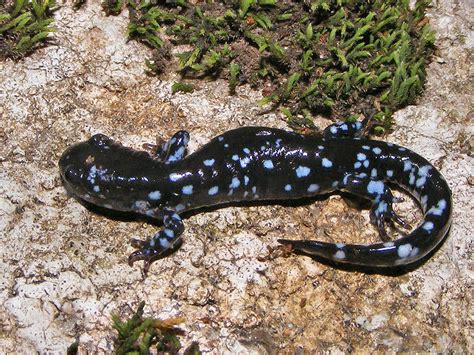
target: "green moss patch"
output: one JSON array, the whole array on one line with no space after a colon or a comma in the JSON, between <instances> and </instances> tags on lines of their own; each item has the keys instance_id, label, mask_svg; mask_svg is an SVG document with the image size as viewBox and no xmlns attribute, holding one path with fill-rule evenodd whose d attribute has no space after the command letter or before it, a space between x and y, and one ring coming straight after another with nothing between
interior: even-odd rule
<instances>
[{"instance_id":1,"label":"green moss patch","mask_svg":"<svg viewBox=\"0 0 474 355\"><path fill-rule=\"evenodd\" d=\"M195 5L183 0L169 1L148 1L128 0L130 15L128 35L155 49L155 55L146 61L150 71L158 74L175 67L185 79L208 77L228 79L230 93L234 92L237 86L248 83L254 87L265 87L265 98L259 103L281 110L295 127L311 126L311 115L322 114L336 120L352 120L362 116L376 119L379 131L391 126L393 112L413 102L422 89L425 79L425 67L433 51L434 35L429 27L425 12L428 2L419 0L411 10L408 1L354 1L344 0L292 1L258 0L199 2ZM119 12L125 0L109 1L103 5L113 13ZM170 55L174 46L187 47L176 55Z\"/></svg>"},{"instance_id":2,"label":"green moss patch","mask_svg":"<svg viewBox=\"0 0 474 355\"><path fill-rule=\"evenodd\" d=\"M53 21L52 15L55 5L54 0L18 0L10 1L0 0L0 60L8 58L19 59L30 53L33 49L46 41L49 34L55 31L51 25Z\"/></svg>"}]
</instances>

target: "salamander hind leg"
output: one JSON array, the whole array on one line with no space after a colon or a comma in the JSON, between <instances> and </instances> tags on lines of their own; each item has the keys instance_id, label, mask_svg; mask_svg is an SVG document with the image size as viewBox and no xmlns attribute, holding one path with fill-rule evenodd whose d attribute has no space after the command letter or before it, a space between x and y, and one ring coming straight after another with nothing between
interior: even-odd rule
<instances>
[{"instance_id":1,"label":"salamander hind leg","mask_svg":"<svg viewBox=\"0 0 474 355\"><path fill-rule=\"evenodd\" d=\"M408 227L408 224L401 219L394 211L392 207L393 197L391 192L384 181L370 178L365 175L358 175L348 174L344 178L339 187L339 189L369 200L373 203L372 207L370 211L371 221L376 227L382 240L389 244L388 237L385 227L387 221L394 222L404 227ZM278 240L280 243L292 246L294 250L300 251L338 262L369 265L373 262L375 264L379 264L376 259L370 260L375 256L370 253L371 246L352 245L348 245L341 243L334 244L310 240ZM378 255L380 258L384 255ZM367 258L367 260L362 259Z\"/></svg>"},{"instance_id":2,"label":"salamander hind leg","mask_svg":"<svg viewBox=\"0 0 474 355\"><path fill-rule=\"evenodd\" d=\"M160 213L162 214L163 224L164 228L156 233L153 237L146 241L132 239L132 246L139 249L129 256L128 262L131 267L135 261L144 260L144 274L146 275L151 264L165 254L166 252L171 250L178 245L181 240L181 235L184 230L184 225L179 215L172 210L165 209Z\"/></svg>"}]
</instances>

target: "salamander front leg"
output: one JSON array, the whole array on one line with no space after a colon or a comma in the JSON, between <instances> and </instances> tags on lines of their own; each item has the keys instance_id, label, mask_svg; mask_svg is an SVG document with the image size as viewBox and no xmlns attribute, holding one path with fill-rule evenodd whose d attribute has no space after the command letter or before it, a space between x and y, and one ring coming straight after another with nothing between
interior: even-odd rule
<instances>
[{"instance_id":1,"label":"salamander front leg","mask_svg":"<svg viewBox=\"0 0 474 355\"><path fill-rule=\"evenodd\" d=\"M147 241L132 239L132 246L139 249L131 254L128 259L129 266L132 266L137 260L144 260L144 274L146 275L151 264L162 256L166 252L172 249L180 242L182 234L184 230L184 225L179 215L172 210L165 209L161 212L164 228L158 232L151 238Z\"/></svg>"},{"instance_id":2,"label":"salamander front leg","mask_svg":"<svg viewBox=\"0 0 474 355\"><path fill-rule=\"evenodd\" d=\"M171 139L161 145L151 144L147 143L143 145L144 149L150 152L157 160L165 162L171 162L183 159L187 152L187 146L190 137L187 131L182 130L175 133Z\"/></svg>"}]
</instances>

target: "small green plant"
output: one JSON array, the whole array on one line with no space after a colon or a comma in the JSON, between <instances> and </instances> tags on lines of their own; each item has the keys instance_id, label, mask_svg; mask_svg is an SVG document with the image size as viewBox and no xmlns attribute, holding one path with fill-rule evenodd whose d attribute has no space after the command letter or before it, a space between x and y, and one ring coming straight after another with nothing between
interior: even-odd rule
<instances>
[{"instance_id":1,"label":"small green plant","mask_svg":"<svg viewBox=\"0 0 474 355\"><path fill-rule=\"evenodd\" d=\"M55 5L54 0L15 0L13 1L4 1L0 2L0 60L7 58L18 59L23 57L30 52L36 47L45 42L50 33L56 31L51 25L53 21L52 15Z\"/></svg>"},{"instance_id":2,"label":"small green plant","mask_svg":"<svg viewBox=\"0 0 474 355\"><path fill-rule=\"evenodd\" d=\"M183 333L176 325L184 322L180 318L164 320L143 317L145 303L141 301L135 314L129 319L125 321L121 321L119 317L115 315L112 316L113 324L113 328L117 330L118 336L115 341L115 351L117 355L128 354L170 353L175 355L181 348L181 344L177 336ZM195 355L201 354L197 343L192 343L189 347L184 350L184 354Z\"/></svg>"},{"instance_id":3,"label":"small green plant","mask_svg":"<svg viewBox=\"0 0 474 355\"><path fill-rule=\"evenodd\" d=\"M166 68L177 67L183 78L222 77L228 79L230 92L234 93L237 86L246 83L259 88L265 85L271 89L259 103L281 110L295 128L311 127L311 114L322 114L338 120L367 116L376 120L375 131L382 131L391 125L393 112L413 102L422 89L425 79L425 67L434 49L434 34L430 29L424 13L430 1L420 0L410 9L410 1L380 0L369 1L339 0L294 1L254 0L216 1L193 4L185 0L167 1L121 0L108 0L113 8L121 9L126 1L130 11L129 37L134 38L155 49L156 54L146 62L150 72L162 73ZM175 55L176 64L169 48L183 44L189 48Z\"/></svg>"}]
</instances>

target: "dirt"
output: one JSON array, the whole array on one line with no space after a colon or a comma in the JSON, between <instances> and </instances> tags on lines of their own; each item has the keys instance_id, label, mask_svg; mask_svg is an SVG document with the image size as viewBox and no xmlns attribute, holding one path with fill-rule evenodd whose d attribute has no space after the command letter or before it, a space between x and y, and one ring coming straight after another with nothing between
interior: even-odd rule
<instances>
[{"instance_id":1,"label":"dirt","mask_svg":"<svg viewBox=\"0 0 474 355\"><path fill-rule=\"evenodd\" d=\"M142 299L146 302L145 314L160 318L185 317L183 345L196 341L205 353L257 353L335 351L473 352L472 283L474 274L472 259L474 210L473 201L473 65L472 2L440 0L429 11L431 25L437 33L437 50L433 63L429 66L427 88L417 104L396 113L396 130L384 139L413 149L439 167L452 189L454 205L453 224L448 238L432 258L412 272L393 276L349 271L318 263L307 257L295 255L269 257L269 247L277 247L276 238L285 237L368 243L379 240L365 210L353 209L338 195L294 207L278 206L230 207L191 216L185 220L184 244L177 252L155 263L144 281L138 263L131 269L125 259L133 250L128 241L133 237L143 239L155 232L156 227L142 222L111 219L92 213L65 192L58 175L57 161L65 147L100 131L134 148L168 137L181 128L191 132L191 151L226 129L257 124L286 128L283 118L274 114L257 115L261 110L254 102L263 95L245 86L237 88L237 96L229 96L227 83L220 81L200 83L200 89L190 94L170 94L174 76L161 80L145 75L144 58L151 55L146 47L125 39L127 16L105 17L98 1L92 1L76 12L67 3L56 12L57 28L53 43L20 62L0 62L0 163L0 227L1 233L0 352L62 352L77 339L82 352L113 352L114 331L111 326L111 314L129 315ZM396 207L412 224L421 216L409 198ZM321 128L328 122L321 119L316 122Z\"/></svg>"}]
</instances>

